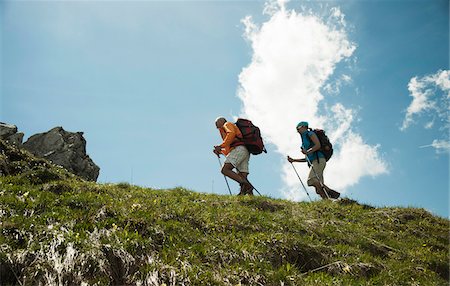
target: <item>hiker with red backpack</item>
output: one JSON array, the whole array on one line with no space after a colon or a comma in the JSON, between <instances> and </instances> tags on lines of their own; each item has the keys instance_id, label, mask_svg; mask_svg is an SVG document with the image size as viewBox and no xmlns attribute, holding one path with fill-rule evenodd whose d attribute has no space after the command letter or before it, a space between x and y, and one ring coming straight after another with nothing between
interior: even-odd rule
<instances>
[{"instance_id":1,"label":"hiker with red backpack","mask_svg":"<svg viewBox=\"0 0 450 286\"><path fill-rule=\"evenodd\" d=\"M302 142L301 149L306 158L301 159L294 159L287 155L287 159L290 163L297 162L307 162L310 169L307 182L308 186L312 186L315 188L316 192L322 199L326 199L330 198L335 199L339 198L340 193L331 189L324 184L323 174L327 160L332 156L332 147L323 130L318 129L314 130L308 128L308 122L302 121L296 127L297 131L301 136Z\"/></svg>"},{"instance_id":2,"label":"hiker with red backpack","mask_svg":"<svg viewBox=\"0 0 450 286\"><path fill-rule=\"evenodd\" d=\"M239 195L253 195L253 187L247 179L249 172L249 165L250 153L242 139L243 137L242 133L236 125L228 121L223 117L218 117L215 122L217 128L218 128L223 141L220 145L214 146L213 152L219 157L221 153L227 157L221 171L223 175L228 177L240 184L240 191ZM233 168L238 171L234 173Z\"/></svg>"}]
</instances>

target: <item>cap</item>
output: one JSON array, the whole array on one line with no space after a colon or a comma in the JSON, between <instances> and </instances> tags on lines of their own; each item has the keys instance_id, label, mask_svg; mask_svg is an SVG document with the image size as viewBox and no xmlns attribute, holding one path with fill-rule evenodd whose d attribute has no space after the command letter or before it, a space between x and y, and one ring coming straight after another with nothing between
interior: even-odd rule
<instances>
[{"instance_id":1,"label":"cap","mask_svg":"<svg viewBox=\"0 0 450 286\"><path fill-rule=\"evenodd\" d=\"M304 121L300 121L302 122L298 123L296 128L298 129L299 128L303 126L308 127L308 122Z\"/></svg>"}]
</instances>

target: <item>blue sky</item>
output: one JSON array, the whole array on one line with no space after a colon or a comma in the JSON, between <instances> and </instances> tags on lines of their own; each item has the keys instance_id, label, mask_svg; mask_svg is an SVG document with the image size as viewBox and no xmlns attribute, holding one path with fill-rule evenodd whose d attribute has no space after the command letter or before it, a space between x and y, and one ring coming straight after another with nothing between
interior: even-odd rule
<instances>
[{"instance_id":1,"label":"blue sky","mask_svg":"<svg viewBox=\"0 0 450 286\"><path fill-rule=\"evenodd\" d=\"M130 182L137 185L158 188L181 186L200 192L228 194L217 159L212 153L212 147L221 141L214 124L215 117L222 115L232 120L239 116L247 117L260 127L267 142L269 153L251 158L250 179L260 192L271 197L298 200L307 199L291 166L285 160L286 155L300 157L300 139L295 131L296 122L306 120L313 126L325 128L334 140L336 153L327 166L324 179L333 187L355 200L377 206L406 206L421 207L441 216L449 217L449 125L448 121L449 67L449 4L447 0L387 1L100 1L4 1L0 3L1 60L0 121L17 125L26 138L60 125L69 131L84 131L89 156L101 167L99 182ZM297 168L304 180L308 170L299 164ZM235 194L239 186L231 183Z\"/></svg>"}]
</instances>

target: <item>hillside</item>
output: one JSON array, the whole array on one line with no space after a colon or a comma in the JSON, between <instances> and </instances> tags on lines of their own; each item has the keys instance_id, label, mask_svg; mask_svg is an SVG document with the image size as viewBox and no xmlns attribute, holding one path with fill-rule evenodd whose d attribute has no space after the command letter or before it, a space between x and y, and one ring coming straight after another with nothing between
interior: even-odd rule
<instances>
[{"instance_id":1,"label":"hillside","mask_svg":"<svg viewBox=\"0 0 450 286\"><path fill-rule=\"evenodd\" d=\"M35 158L28 153L14 148L0 141L0 226L0 285L252 285L449 285L449 221L432 215L423 209L405 208L376 208L345 199L338 202L323 201L297 203L263 197L244 197L203 194L180 188L165 190L148 189L126 184L99 184L85 181L42 159Z\"/></svg>"}]
</instances>

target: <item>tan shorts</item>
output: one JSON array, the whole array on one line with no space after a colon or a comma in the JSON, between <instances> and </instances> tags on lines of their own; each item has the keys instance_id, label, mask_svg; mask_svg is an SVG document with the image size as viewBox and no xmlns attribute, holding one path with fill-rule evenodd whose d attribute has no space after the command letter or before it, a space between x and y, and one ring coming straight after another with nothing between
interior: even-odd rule
<instances>
[{"instance_id":1,"label":"tan shorts","mask_svg":"<svg viewBox=\"0 0 450 286\"><path fill-rule=\"evenodd\" d=\"M310 171L308 176L308 180L307 182L308 186L312 186L313 184L318 182L317 178L318 176L319 180L323 183L324 182L323 177L323 173L326 166L326 159L324 158L319 158L319 163L316 158L313 162L312 160L312 168L310 168Z\"/></svg>"},{"instance_id":2,"label":"tan shorts","mask_svg":"<svg viewBox=\"0 0 450 286\"><path fill-rule=\"evenodd\" d=\"M230 163L236 168L238 172L247 173L249 173L249 162L250 154L247 149L244 145L240 145L236 147L226 156L225 164L226 163Z\"/></svg>"}]
</instances>

